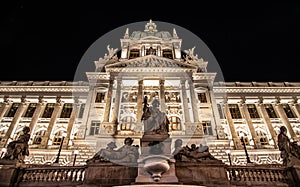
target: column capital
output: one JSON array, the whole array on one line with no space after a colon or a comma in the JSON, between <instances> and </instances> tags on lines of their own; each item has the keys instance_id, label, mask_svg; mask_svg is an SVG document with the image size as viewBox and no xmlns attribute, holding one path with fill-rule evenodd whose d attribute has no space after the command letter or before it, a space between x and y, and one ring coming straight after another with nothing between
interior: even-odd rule
<instances>
[{"instance_id":1,"label":"column capital","mask_svg":"<svg viewBox=\"0 0 300 187\"><path fill-rule=\"evenodd\" d=\"M22 95L20 99L21 99L21 103L25 103L26 101L26 95Z\"/></svg>"},{"instance_id":2,"label":"column capital","mask_svg":"<svg viewBox=\"0 0 300 187\"><path fill-rule=\"evenodd\" d=\"M257 102L259 105L263 104L263 100L264 100L262 96L258 96L258 102Z\"/></svg>"},{"instance_id":3,"label":"column capital","mask_svg":"<svg viewBox=\"0 0 300 187\"><path fill-rule=\"evenodd\" d=\"M5 95L3 99L4 99L4 103L7 104L9 104L9 96L7 95Z\"/></svg>"},{"instance_id":4,"label":"column capital","mask_svg":"<svg viewBox=\"0 0 300 187\"><path fill-rule=\"evenodd\" d=\"M143 85L143 81L144 82L142 78L138 78L138 83L139 85Z\"/></svg>"}]
</instances>

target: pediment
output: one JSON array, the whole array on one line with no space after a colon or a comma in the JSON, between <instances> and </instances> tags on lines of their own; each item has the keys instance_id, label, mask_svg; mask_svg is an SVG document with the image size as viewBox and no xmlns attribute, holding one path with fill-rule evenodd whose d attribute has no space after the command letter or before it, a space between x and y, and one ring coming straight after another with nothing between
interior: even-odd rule
<instances>
[{"instance_id":1,"label":"pediment","mask_svg":"<svg viewBox=\"0 0 300 187\"><path fill-rule=\"evenodd\" d=\"M147 56L135 58L136 59L132 59L125 61L118 62L111 64L109 64L105 66L106 69L119 68L172 68L177 69L181 68L188 69L197 70L197 67L193 65L185 63L170 59L153 55L147 55Z\"/></svg>"},{"instance_id":2,"label":"pediment","mask_svg":"<svg viewBox=\"0 0 300 187\"><path fill-rule=\"evenodd\" d=\"M146 37L142 37L141 40L161 40L161 38L156 36L144 36Z\"/></svg>"}]
</instances>

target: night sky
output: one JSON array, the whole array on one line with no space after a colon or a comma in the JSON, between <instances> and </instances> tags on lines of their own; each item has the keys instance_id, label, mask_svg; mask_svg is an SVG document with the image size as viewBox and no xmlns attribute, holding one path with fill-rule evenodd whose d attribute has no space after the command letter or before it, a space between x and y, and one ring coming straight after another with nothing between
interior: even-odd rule
<instances>
[{"instance_id":1,"label":"night sky","mask_svg":"<svg viewBox=\"0 0 300 187\"><path fill-rule=\"evenodd\" d=\"M135 22L146 21L150 19L176 24L194 33L205 42L216 58L222 70L225 81L268 81L272 82L283 81L300 81L299 65L300 49L300 5L283 3L275 4L231 4L205 3L194 4L188 1L183 1L179 3L175 1L168 2L162 1L128 1L121 3L117 1L109 1L110 3L83 1L76 3L72 1L31 1L9 0L1 1L0 8L0 40L1 68L0 81L72 81L78 64L81 58L88 48L100 37L118 27Z\"/></svg>"}]
</instances>

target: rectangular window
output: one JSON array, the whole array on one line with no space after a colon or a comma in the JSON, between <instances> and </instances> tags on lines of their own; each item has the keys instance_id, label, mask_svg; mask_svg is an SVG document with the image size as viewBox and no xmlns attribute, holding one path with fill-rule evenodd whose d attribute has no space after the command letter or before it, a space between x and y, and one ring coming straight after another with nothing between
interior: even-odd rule
<instances>
[{"instance_id":1,"label":"rectangular window","mask_svg":"<svg viewBox=\"0 0 300 187\"><path fill-rule=\"evenodd\" d=\"M130 49L129 59L135 58L140 56L139 51L138 49L132 49L131 51Z\"/></svg>"},{"instance_id":2,"label":"rectangular window","mask_svg":"<svg viewBox=\"0 0 300 187\"><path fill-rule=\"evenodd\" d=\"M260 118L260 117L256 108L255 104L247 104L247 108L251 118Z\"/></svg>"},{"instance_id":3,"label":"rectangular window","mask_svg":"<svg viewBox=\"0 0 300 187\"><path fill-rule=\"evenodd\" d=\"M83 104L85 103L81 104L79 113L78 118L82 118L84 113L85 104Z\"/></svg>"},{"instance_id":4,"label":"rectangular window","mask_svg":"<svg viewBox=\"0 0 300 187\"><path fill-rule=\"evenodd\" d=\"M99 134L100 126L100 122L92 122L90 130L90 135L95 135Z\"/></svg>"},{"instance_id":5,"label":"rectangular window","mask_svg":"<svg viewBox=\"0 0 300 187\"><path fill-rule=\"evenodd\" d=\"M166 58L173 59L172 50L163 50L162 56Z\"/></svg>"},{"instance_id":6,"label":"rectangular window","mask_svg":"<svg viewBox=\"0 0 300 187\"><path fill-rule=\"evenodd\" d=\"M14 117L15 114L20 104L21 103L13 103L11 107L6 116L7 117Z\"/></svg>"},{"instance_id":7,"label":"rectangular window","mask_svg":"<svg viewBox=\"0 0 300 187\"><path fill-rule=\"evenodd\" d=\"M202 103L207 103L206 93L198 93L198 100Z\"/></svg>"},{"instance_id":8,"label":"rectangular window","mask_svg":"<svg viewBox=\"0 0 300 187\"><path fill-rule=\"evenodd\" d=\"M218 111L221 119L224 119L224 115L223 110L221 104L217 104Z\"/></svg>"},{"instance_id":9,"label":"rectangular window","mask_svg":"<svg viewBox=\"0 0 300 187\"><path fill-rule=\"evenodd\" d=\"M165 102L169 103L170 102L174 102L176 103L181 102L180 93L178 92L165 92Z\"/></svg>"},{"instance_id":10,"label":"rectangular window","mask_svg":"<svg viewBox=\"0 0 300 187\"><path fill-rule=\"evenodd\" d=\"M169 119L170 125L169 123L169 128L171 128L171 130L181 130L181 121L179 117L175 116L171 116Z\"/></svg>"},{"instance_id":11,"label":"rectangular window","mask_svg":"<svg viewBox=\"0 0 300 187\"><path fill-rule=\"evenodd\" d=\"M137 102L137 92L124 92L123 91L122 96L121 102Z\"/></svg>"},{"instance_id":12,"label":"rectangular window","mask_svg":"<svg viewBox=\"0 0 300 187\"><path fill-rule=\"evenodd\" d=\"M61 118L70 118L71 113L73 109L73 104L71 103L65 103L62 110L60 117Z\"/></svg>"},{"instance_id":13,"label":"rectangular window","mask_svg":"<svg viewBox=\"0 0 300 187\"><path fill-rule=\"evenodd\" d=\"M37 103L30 103L24 116L25 117L32 117L36 109Z\"/></svg>"},{"instance_id":14,"label":"rectangular window","mask_svg":"<svg viewBox=\"0 0 300 187\"><path fill-rule=\"evenodd\" d=\"M47 103L47 104L43 113L42 118L51 118L55 105L55 103Z\"/></svg>"},{"instance_id":15,"label":"rectangular window","mask_svg":"<svg viewBox=\"0 0 300 187\"><path fill-rule=\"evenodd\" d=\"M204 135L213 135L212 130L211 122L209 121L204 121L202 122L203 130Z\"/></svg>"},{"instance_id":16,"label":"rectangular window","mask_svg":"<svg viewBox=\"0 0 300 187\"><path fill-rule=\"evenodd\" d=\"M104 103L105 95L105 93L103 92L98 92L96 96L95 102L98 103Z\"/></svg>"},{"instance_id":17,"label":"rectangular window","mask_svg":"<svg viewBox=\"0 0 300 187\"><path fill-rule=\"evenodd\" d=\"M239 108L237 104L228 104L231 115L233 119L241 119L242 118Z\"/></svg>"},{"instance_id":18,"label":"rectangular window","mask_svg":"<svg viewBox=\"0 0 300 187\"><path fill-rule=\"evenodd\" d=\"M288 118L296 118L295 114L294 114L289 105L290 104L282 104L283 109L285 112Z\"/></svg>"},{"instance_id":19,"label":"rectangular window","mask_svg":"<svg viewBox=\"0 0 300 187\"><path fill-rule=\"evenodd\" d=\"M273 104L264 104L264 106L269 117L272 118L278 118L278 117L272 105Z\"/></svg>"}]
</instances>

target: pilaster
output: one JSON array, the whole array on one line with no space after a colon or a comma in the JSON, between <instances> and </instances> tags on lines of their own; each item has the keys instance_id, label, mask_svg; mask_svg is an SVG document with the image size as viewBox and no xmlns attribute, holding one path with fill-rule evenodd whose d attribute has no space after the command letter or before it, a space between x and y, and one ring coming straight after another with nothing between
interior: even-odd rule
<instances>
[{"instance_id":1,"label":"pilaster","mask_svg":"<svg viewBox=\"0 0 300 187\"><path fill-rule=\"evenodd\" d=\"M270 119L268 114L266 110L262 101L262 99L260 99L258 105L257 104L258 111L261 115L263 119L265 124L266 124L271 135L274 142L274 148L276 149L278 148L277 143L277 137L276 132L275 132Z\"/></svg>"},{"instance_id":2,"label":"pilaster","mask_svg":"<svg viewBox=\"0 0 300 187\"><path fill-rule=\"evenodd\" d=\"M22 115L27 107L28 105L28 103L26 103L25 97L22 96L20 105L19 106L9 127L2 141L4 143L1 145L5 146L9 143L9 139L11 138L14 133L18 123L19 123L20 120Z\"/></svg>"},{"instance_id":3,"label":"pilaster","mask_svg":"<svg viewBox=\"0 0 300 187\"><path fill-rule=\"evenodd\" d=\"M291 138L294 139L296 136L291 125L285 112L281 104L280 105L280 100L278 97L277 100L275 104L275 110L277 110L277 112L281 119L283 123L287 128L289 133L290 133Z\"/></svg>"},{"instance_id":4,"label":"pilaster","mask_svg":"<svg viewBox=\"0 0 300 187\"><path fill-rule=\"evenodd\" d=\"M30 131L31 129L30 135L31 133L31 138L33 136L35 127L40 116L45 107L45 104L42 98L43 97L39 97L39 103L38 101L37 106L35 110L29 125Z\"/></svg>"},{"instance_id":5,"label":"pilaster","mask_svg":"<svg viewBox=\"0 0 300 187\"><path fill-rule=\"evenodd\" d=\"M245 99L243 98L241 102L240 104L239 102L239 108L240 106L242 116L244 117L248 126L254 143L254 147L257 148L261 148L261 144L260 141L257 136L255 129L253 125L252 120L249 113L247 106L246 102L245 104Z\"/></svg>"},{"instance_id":6,"label":"pilaster","mask_svg":"<svg viewBox=\"0 0 300 187\"><path fill-rule=\"evenodd\" d=\"M228 122L232 137L233 142L236 149L242 149L241 141L238 137L234 126L234 122L233 122L229 107L227 102L228 101L224 99L225 103L224 101L225 112L226 118Z\"/></svg>"},{"instance_id":7,"label":"pilaster","mask_svg":"<svg viewBox=\"0 0 300 187\"><path fill-rule=\"evenodd\" d=\"M47 130L44 137L42 139L41 146L45 148L47 148L50 137L51 134L54 126L56 122L58 115L61 110L62 106L63 106L60 100L60 97L57 97L57 101L56 103L52 114L51 117Z\"/></svg>"}]
</instances>

